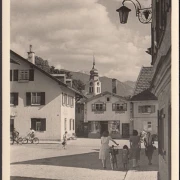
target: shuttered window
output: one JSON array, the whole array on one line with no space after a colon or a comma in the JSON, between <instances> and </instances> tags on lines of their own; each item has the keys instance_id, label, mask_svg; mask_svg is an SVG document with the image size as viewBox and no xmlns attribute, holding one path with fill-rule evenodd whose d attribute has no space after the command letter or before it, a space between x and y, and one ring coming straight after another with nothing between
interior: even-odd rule
<instances>
[{"instance_id":1,"label":"shuttered window","mask_svg":"<svg viewBox=\"0 0 180 180\"><path fill-rule=\"evenodd\" d=\"M144 106L138 106L138 113L155 113L155 105L146 105Z\"/></svg>"},{"instance_id":2,"label":"shuttered window","mask_svg":"<svg viewBox=\"0 0 180 180\"><path fill-rule=\"evenodd\" d=\"M18 104L18 93L12 92L14 93L10 93L10 104L13 105L17 106Z\"/></svg>"},{"instance_id":3,"label":"shuttered window","mask_svg":"<svg viewBox=\"0 0 180 180\"><path fill-rule=\"evenodd\" d=\"M96 103L91 105L92 107L92 111L106 111L106 104L104 103Z\"/></svg>"},{"instance_id":4,"label":"shuttered window","mask_svg":"<svg viewBox=\"0 0 180 180\"><path fill-rule=\"evenodd\" d=\"M34 69L29 69L31 70L10 70L10 81L22 81L20 82L25 81L34 81Z\"/></svg>"},{"instance_id":5,"label":"shuttered window","mask_svg":"<svg viewBox=\"0 0 180 180\"><path fill-rule=\"evenodd\" d=\"M127 111L127 103L119 104L121 103L113 103L112 106L112 111Z\"/></svg>"},{"instance_id":6,"label":"shuttered window","mask_svg":"<svg viewBox=\"0 0 180 180\"><path fill-rule=\"evenodd\" d=\"M27 92L26 95L26 105L29 105L27 106L32 105L45 105L45 92Z\"/></svg>"},{"instance_id":7,"label":"shuttered window","mask_svg":"<svg viewBox=\"0 0 180 180\"><path fill-rule=\"evenodd\" d=\"M44 118L31 118L31 128L35 130L36 131L46 131L46 119Z\"/></svg>"},{"instance_id":8,"label":"shuttered window","mask_svg":"<svg viewBox=\"0 0 180 180\"><path fill-rule=\"evenodd\" d=\"M72 120L71 118L69 121L69 130L71 130L71 126Z\"/></svg>"}]
</instances>

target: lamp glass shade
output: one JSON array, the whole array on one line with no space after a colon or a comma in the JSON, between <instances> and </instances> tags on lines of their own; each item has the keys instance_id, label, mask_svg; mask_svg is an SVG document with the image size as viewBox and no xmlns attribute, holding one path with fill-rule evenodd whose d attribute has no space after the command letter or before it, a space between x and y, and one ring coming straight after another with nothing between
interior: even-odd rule
<instances>
[{"instance_id":1,"label":"lamp glass shade","mask_svg":"<svg viewBox=\"0 0 180 180\"><path fill-rule=\"evenodd\" d=\"M125 6L120 7L119 9L115 10L119 13L120 23L123 24L127 23L129 13L131 10Z\"/></svg>"}]
</instances>

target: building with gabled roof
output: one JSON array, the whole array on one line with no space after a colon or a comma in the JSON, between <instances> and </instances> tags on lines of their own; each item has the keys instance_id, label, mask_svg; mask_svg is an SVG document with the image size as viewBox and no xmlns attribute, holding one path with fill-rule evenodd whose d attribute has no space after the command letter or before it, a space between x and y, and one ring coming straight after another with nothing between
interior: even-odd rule
<instances>
[{"instance_id":1,"label":"building with gabled roof","mask_svg":"<svg viewBox=\"0 0 180 180\"><path fill-rule=\"evenodd\" d=\"M151 132L153 134L157 134L157 125L158 127L157 118L157 114L158 106L157 97L153 94L151 93L149 89L152 78L152 67L142 67L138 77L137 80L136 85L134 90L134 94L131 98L131 134L133 129L136 129L139 133L143 131L143 130Z\"/></svg>"},{"instance_id":2,"label":"building with gabled roof","mask_svg":"<svg viewBox=\"0 0 180 180\"><path fill-rule=\"evenodd\" d=\"M10 52L10 102L11 109L10 116L10 130L12 131L14 127L19 132L21 136L26 136L31 128L36 131L36 135L39 139L46 140L61 140L65 131L67 131L70 136L75 132L75 101L78 96L82 98L81 93L64 83L59 80L43 70L34 64L35 53L30 50L28 53L28 59L23 58L12 50Z\"/></svg>"},{"instance_id":3,"label":"building with gabled roof","mask_svg":"<svg viewBox=\"0 0 180 180\"><path fill-rule=\"evenodd\" d=\"M81 135L92 138L100 138L104 130L105 131L109 131L110 135L114 138L119 138L123 137L125 138L129 137L130 125L130 104L129 99L120 96L116 94L117 88L117 83L116 79L112 79L112 92L108 92L108 91L101 93L101 83L99 79L98 71L95 67L95 60L93 57L93 66L90 72L89 88L88 86L89 91L85 98L77 102L76 107L76 120L77 124L76 129L77 135L81 136Z\"/></svg>"}]
</instances>

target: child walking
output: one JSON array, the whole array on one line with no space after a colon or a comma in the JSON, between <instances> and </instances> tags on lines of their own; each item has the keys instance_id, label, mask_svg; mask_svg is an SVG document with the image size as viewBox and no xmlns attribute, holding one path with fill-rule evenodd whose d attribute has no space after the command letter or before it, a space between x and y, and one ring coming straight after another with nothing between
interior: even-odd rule
<instances>
[{"instance_id":1,"label":"child walking","mask_svg":"<svg viewBox=\"0 0 180 180\"><path fill-rule=\"evenodd\" d=\"M116 156L118 153L118 149L115 149L113 144L111 148L110 146L109 154L110 152L110 161L112 170L114 170L114 169L115 164L117 169L118 168L117 161L117 156Z\"/></svg>"},{"instance_id":2,"label":"child walking","mask_svg":"<svg viewBox=\"0 0 180 180\"><path fill-rule=\"evenodd\" d=\"M129 161L129 150L127 145L125 145L123 146L122 155L122 159L124 170L126 169L127 171L127 165Z\"/></svg>"}]
</instances>

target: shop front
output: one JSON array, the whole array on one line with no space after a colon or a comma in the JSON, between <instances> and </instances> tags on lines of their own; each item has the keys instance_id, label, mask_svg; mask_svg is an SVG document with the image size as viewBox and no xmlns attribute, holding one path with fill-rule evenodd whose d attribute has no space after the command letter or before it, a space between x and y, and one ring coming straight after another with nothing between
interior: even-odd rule
<instances>
[{"instance_id":1,"label":"shop front","mask_svg":"<svg viewBox=\"0 0 180 180\"><path fill-rule=\"evenodd\" d=\"M103 132L105 131L109 131L109 133L111 137L116 139L121 138L120 125L120 121L110 121L106 120L108 121L89 121L88 124L88 131L89 129L88 137L91 138L99 138L101 137Z\"/></svg>"}]
</instances>

